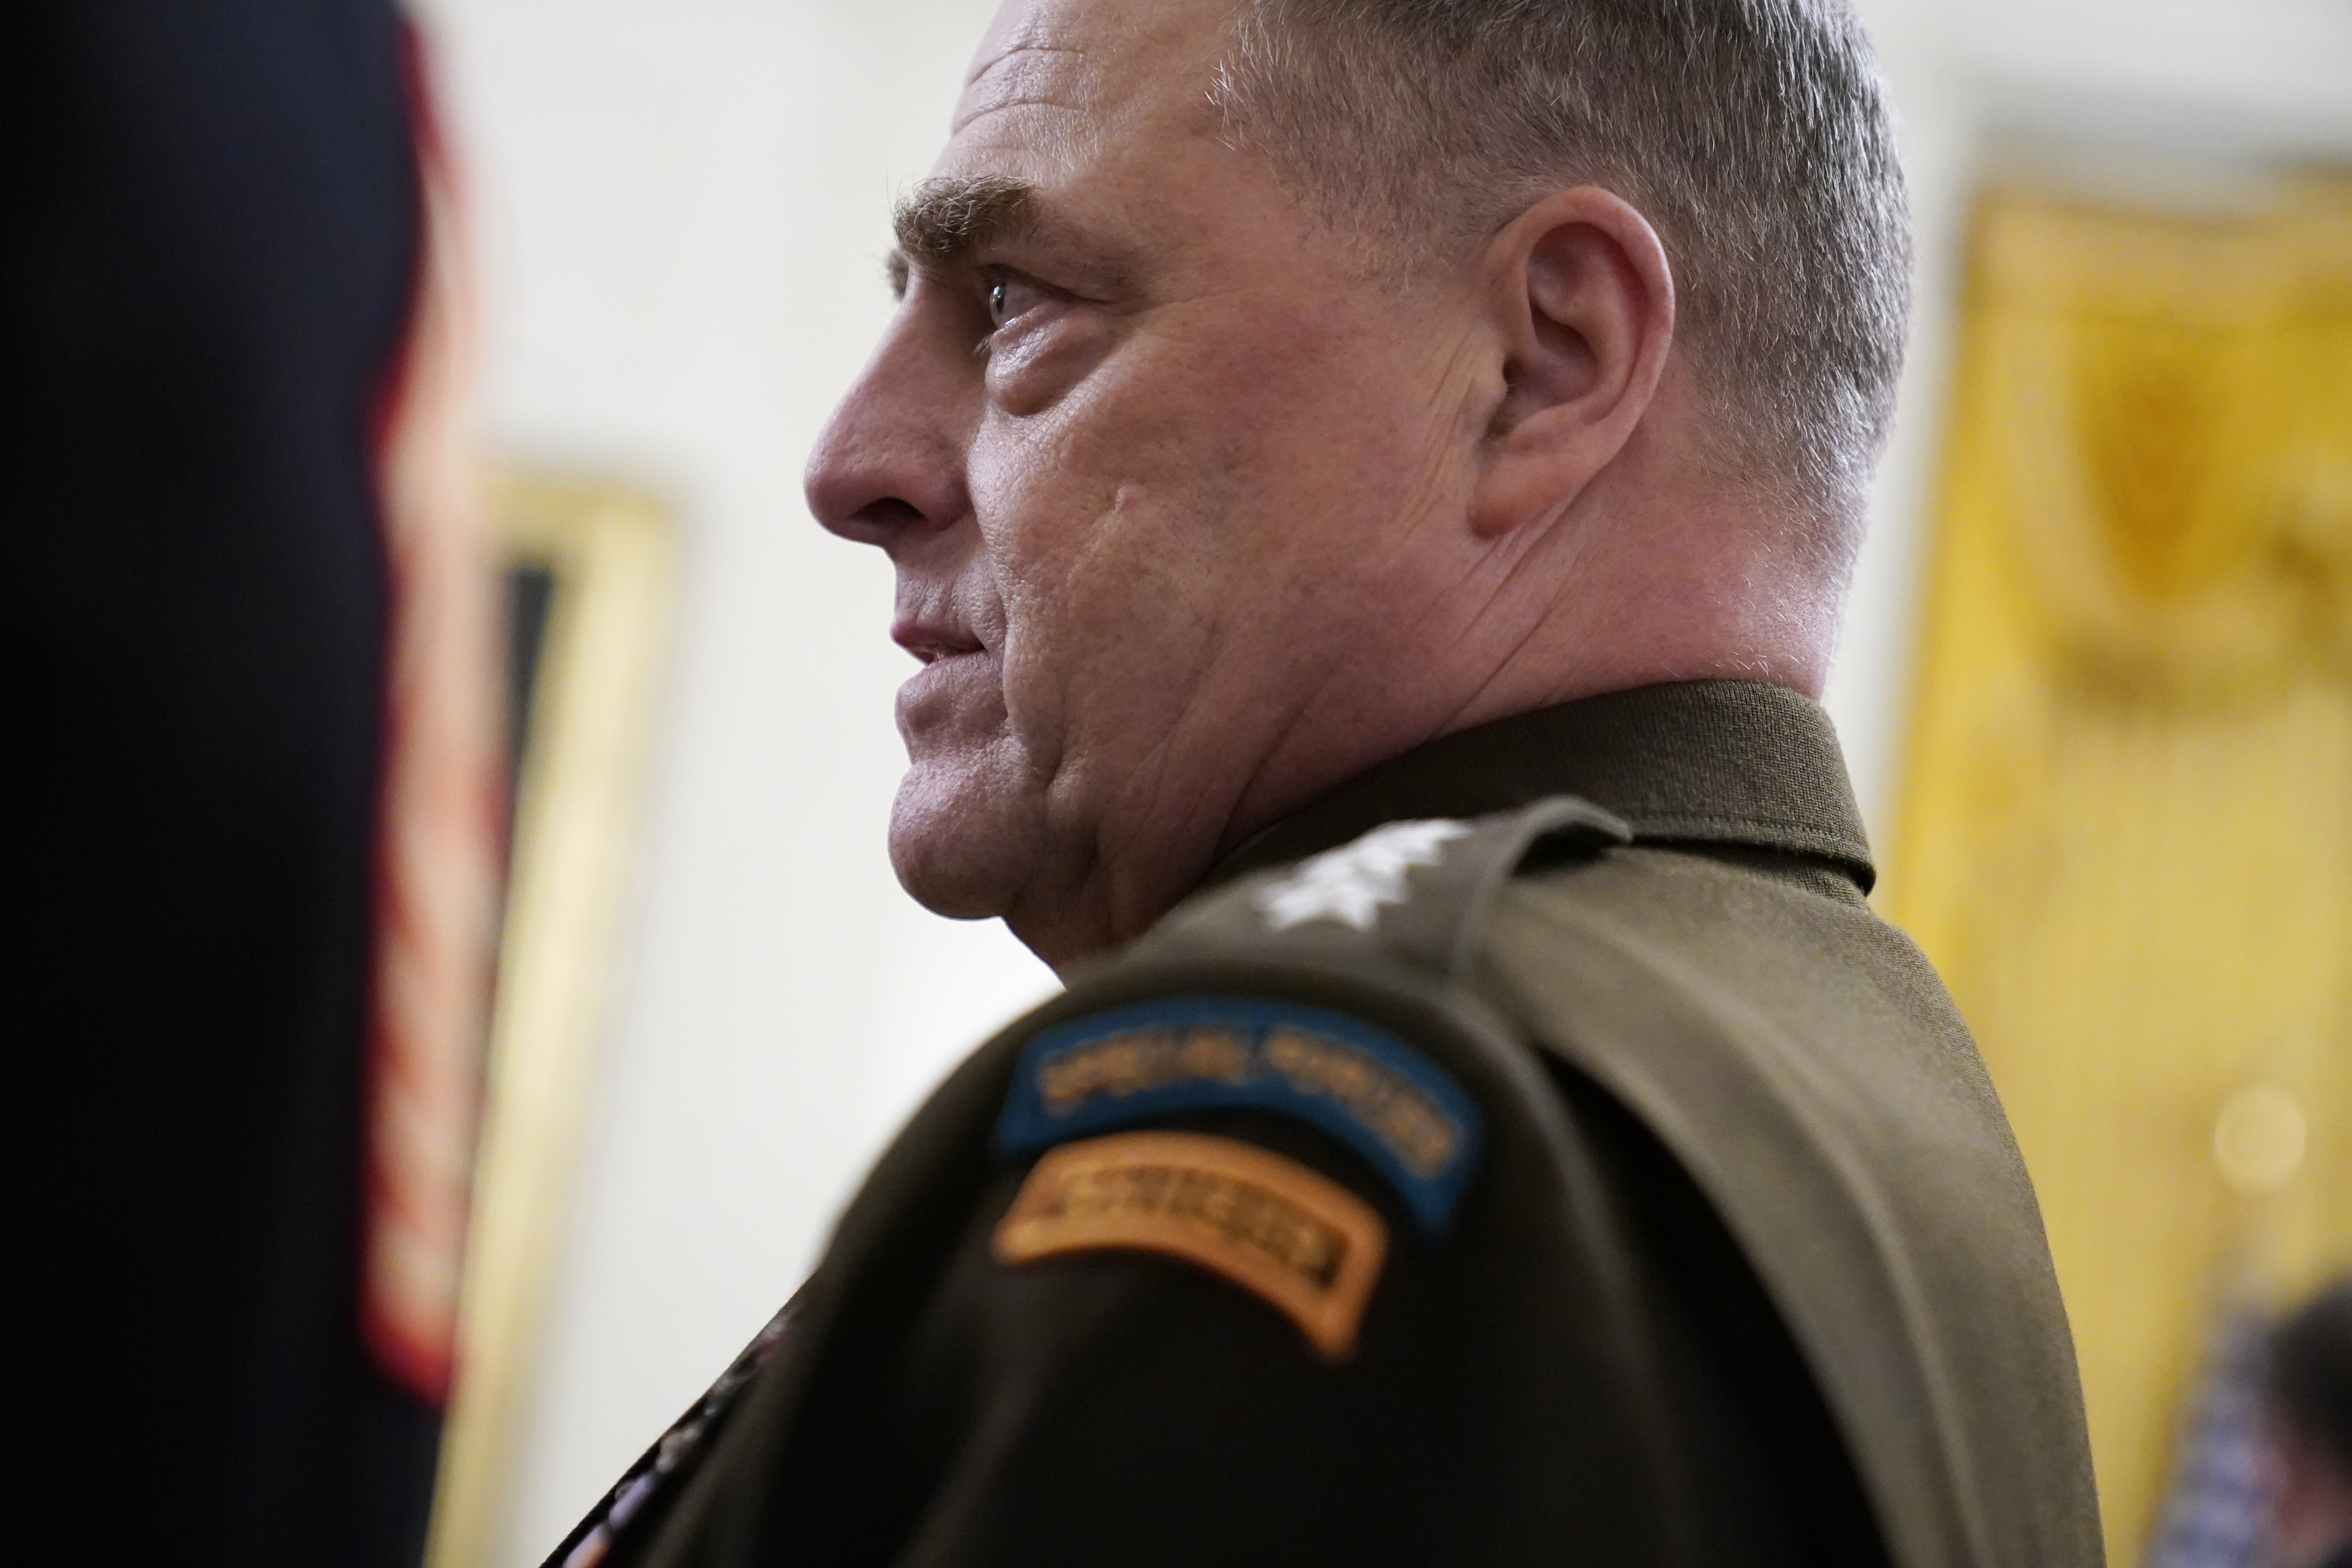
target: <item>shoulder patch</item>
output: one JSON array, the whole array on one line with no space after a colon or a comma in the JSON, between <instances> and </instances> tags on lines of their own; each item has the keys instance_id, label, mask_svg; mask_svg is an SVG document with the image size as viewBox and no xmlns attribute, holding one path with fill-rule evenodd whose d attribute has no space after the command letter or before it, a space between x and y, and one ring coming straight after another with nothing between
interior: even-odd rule
<instances>
[{"instance_id":1,"label":"shoulder patch","mask_svg":"<svg viewBox=\"0 0 2352 1568\"><path fill-rule=\"evenodd\" d=\"M1307 1121L1358 1152L1397 1188L1423 1232L1434 1240L1447 1231L1477 1162L1484 1128L1476 1106L1445 1072L1389 1032L1336 1012L1251 997L1193 994L1098 1012L1043 1030L1025 1046L994 1135L999 1152L1012 1155L1183 1110L1232 1108L1265 1110Z\"/></svg>"},{"instance_id":2,"label":"shoulder patch","mask_svg":"<svg viewBox=\"0 0 2352 1568\"><path fill-rule=\"evenodd\" d=\"M1339 1184L1286 1156L1229 1138L1165 1131L1118 1133L1053 1148L1035 1164L993 1236L993 1251L1002 1261L1017 1264L1065 1253L1106 1249L1145 1250L1172 1256L1209 1269L1261 1297L1290 1318L1325 1361L1342 1361L1351 1353L1365 1305L1386 1256L1386 1227L1378 1212Z\"/></svg>"}]
</instances>

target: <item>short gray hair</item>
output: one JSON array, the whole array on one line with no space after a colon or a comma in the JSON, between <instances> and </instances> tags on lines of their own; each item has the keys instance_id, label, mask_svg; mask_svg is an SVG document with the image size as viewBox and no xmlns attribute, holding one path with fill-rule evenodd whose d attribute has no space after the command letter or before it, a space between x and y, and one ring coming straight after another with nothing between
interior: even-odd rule
<instances>
[{"instance_id":1,"label":"short gray hair","mask_svg":"<svg viewBox=\"0 0 2352 1568\"><path fill-rule=\"evenodd\" d=\"M1212 93L1236 138L1266 153L1285 175L1341 219L1370 216L1432 257L1459 255L1549 191L1585 182L1612 189L1643 212L1662 239L1676 280L1680 337L1717 416L1718 463L1730 477L1783 495L1821 525L1809 531L1827 567L1843 575L1859 538L1863 490L1889 426L1904 351L1910 272L1909 221L1892 129L1867 37L1842 0L1244 0Z\"/></svg>"}]
</instances>

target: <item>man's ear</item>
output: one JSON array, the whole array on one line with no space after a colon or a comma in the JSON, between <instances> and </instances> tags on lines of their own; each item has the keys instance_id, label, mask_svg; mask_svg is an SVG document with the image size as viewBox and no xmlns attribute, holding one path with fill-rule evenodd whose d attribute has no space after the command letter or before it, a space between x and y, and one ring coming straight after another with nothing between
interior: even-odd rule
<instances>
[{"instance_id":1,"label":"man's ear","mask_svg":"<svg viewBox=\"0 0 2352 1568\"><path fill-rule=\"evenodd\" d=\"M1486 279L1505 355L1502 395L1489 421L1470 517L1478 532L1493 538L1555 513L1617 456L1647 410L1664 367L1675 323L1675 288L1663 247L1650 224L1625 200L1599 187L1582 186L1554 193L1528 207L1495 237L1487 247Z\"/></svg>"}]
</instances>

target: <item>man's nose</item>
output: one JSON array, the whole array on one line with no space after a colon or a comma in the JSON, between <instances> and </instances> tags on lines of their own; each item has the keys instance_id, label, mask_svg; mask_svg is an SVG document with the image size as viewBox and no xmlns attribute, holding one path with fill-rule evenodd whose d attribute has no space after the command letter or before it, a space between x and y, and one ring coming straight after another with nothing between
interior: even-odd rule
<instances>
[{"instance_id":1,"label":"man's nose","mask_svg":"<svg viewBox=\"0 0 2352 1568\"><path fill-rule=\"evenodd\" d=\"M969 511L961 406L967 396L950 366L940 365L913 341L903 315L886 334L872 359L837 405L814 448L803 481L810 511L824 528L843 537L892 550L910 535L950 526Z\"/></svg>"}]
</instances>

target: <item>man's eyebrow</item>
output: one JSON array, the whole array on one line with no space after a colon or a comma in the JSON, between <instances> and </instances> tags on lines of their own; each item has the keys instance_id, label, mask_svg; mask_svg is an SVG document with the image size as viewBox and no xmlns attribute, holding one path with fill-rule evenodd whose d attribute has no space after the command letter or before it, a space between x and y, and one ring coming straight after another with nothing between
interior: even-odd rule
<instances>
[{"instance_id":1,"label":"man's eyebrow","mask_svg":"<svg viewBox=\"0 0 2352 1568\"><path fill-rule=\"evenodd\" d=\"M1034 230L1041 217L1038 188L1024 181L1001 175L940 176L925 181L898 203L893 215L898 258L914 266L944 266L989 241Z\"/></svg>"}]
</instances>

